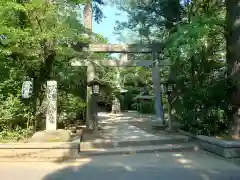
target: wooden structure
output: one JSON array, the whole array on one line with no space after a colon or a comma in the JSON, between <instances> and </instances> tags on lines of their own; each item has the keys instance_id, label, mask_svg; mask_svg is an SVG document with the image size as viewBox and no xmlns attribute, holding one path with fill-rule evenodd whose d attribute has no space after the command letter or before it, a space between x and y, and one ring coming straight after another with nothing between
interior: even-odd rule
<instances>
[{"instance_id":1,"label":"wooden structure","mask_svg":"<svg viewBox=\"0 0 240 180\"><path fill-rule=\"evenodd\" d=\"M155 96L154 98L154 96L144 95L139 95L137 96L132 100L137 102L137 111L140 112L141 112L142 108L142 104L145 102L150 102L154 101ZM149 108L151 108L150 106Z\"/></svg>"}]
</instances>

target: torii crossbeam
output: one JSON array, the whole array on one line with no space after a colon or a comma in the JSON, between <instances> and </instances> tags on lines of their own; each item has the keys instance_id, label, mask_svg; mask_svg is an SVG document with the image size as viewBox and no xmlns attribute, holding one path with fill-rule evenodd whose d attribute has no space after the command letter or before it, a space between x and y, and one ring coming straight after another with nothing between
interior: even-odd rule
<instances>
[{"instance_id":1,"label":"torii crossbeam","mask_svg":"<svg viewBox=\"0 0 240 180\"><path fill-rule=\"evenodd\" d=\"M152 78L154 90L155 100L155 108L157 119L156 117L155 125L159 125L159 126L163 125L163 119L164 115L163 112L163 108L161 94L160 81L159 70L159 66L170 66L171 64L170 62L165 60L159 61L157 59L157 53L163 52L164 44L158 43L153 44L145 44L147 45L139 44L90 44L85 47L79 47L79 49L90 52L97 53L120 53L124 56L119 60L103 59L104 60L94 59L82 59L84 60L77 59L73 59L71 63L72 66L87 66L87 81L89 82L93 80L96 76L95 70L95 66L100 66L123 67L132 67L137 66L152 67ZM91 2L85 6L84 11L84 23L86 28L92 33L92 7ZM152 53L152 60L144 60L140 61L130 60L126 57L128 53ZM87 112L87 121L88 123L92 120L93 108L91 101L92 94L90 89L88 87L87 103L88 101Z\"/></svg>"}]
</instances>

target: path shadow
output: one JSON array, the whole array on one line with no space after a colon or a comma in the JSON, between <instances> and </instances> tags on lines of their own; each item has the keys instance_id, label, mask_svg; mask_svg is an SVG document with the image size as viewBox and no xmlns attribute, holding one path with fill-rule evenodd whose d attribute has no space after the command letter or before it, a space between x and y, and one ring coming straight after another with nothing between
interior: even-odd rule
<instances>
[{"instance_id":1,"label":"path shadow","mask_svg":"<svg viewBox=\"0 0 240 180\"><path fill-rule=\"evenodd\" d=\"M203 159L206 161L210 158L207 156L202 156L202 161L199 157L195 162L194 158L198 158L194 155L187 156L186 157L184 153L154 153L150 154L138 155L107 156L87 158L75 163L74 165L70 165L61 169L59 169L45 176L42 180L74 180L78 179L89 180L132 180L136 179L141 180L174 180L178 179L189 180L240 180L240 168L228 163L212 157L209 159L212 160L204 163Z\"/></svg>"}]
</instances>

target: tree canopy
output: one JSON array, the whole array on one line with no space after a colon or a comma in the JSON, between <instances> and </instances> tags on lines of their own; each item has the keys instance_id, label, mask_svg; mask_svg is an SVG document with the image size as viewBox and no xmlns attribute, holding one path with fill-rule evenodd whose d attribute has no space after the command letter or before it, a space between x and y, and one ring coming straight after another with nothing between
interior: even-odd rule
<instances>
[{"instance_id":1,"label":"tree canopy","mask_svg":"<svg viewBox=\"0 0 240 180\"><path fill-rule=\"evenodd\" d=\"M117 21L115 29L115 33L121 37L124 29L134 34L136 43L166 42L165 50L159 55L159 59L168 59L174 64L170 67L162 67L159 72L162 80L171 79L177 84L170 98L175 121L181 122L186 130L199 134L216 135L228 133L233 129L236 136L239 136L239 97L240 93L238 55L240 31L235 26L239 19L238 1L206 0L156 0L152 1L138 0L123 1L119 0L113 0L114 4L128 15L128 20L123 22ZM84 35L88 32L84 27L81 20L81 12L82 6L87 0L47 1L9 0L0 2L0 102L0 125L1 135L5 136L9 129L19 129L23 133L27 133L22 129L34 129L41 128L41 124L44 114L44 109L46 81L50 79L58 80L59 87L59 116L62 121L73 118L76 113L84 119L86 105L85 101L86 69L82 67L74 68L70 67L69 63L72 58L107 58L109 54L91 54L75 49L76 45L90 43L90 41L100 43L108 43L101 35L93 34L94 38L90 40ZM129 101L128 108L134 107L133 96L138 95L142 87L147 88L150 95L152 93L151 74L150 69L141 67L125 69L118 69L98 67L97 72L100 78L108 82L110 86L119 88L115 82L119 74L123 76L121 86L130 90L126 95ZM21 101L20 94L22 82L26 76L34 78L34 95L30 101ZM100 23L104 15L101 9L105 3L101 0L94 0L92 4L95 21ZM130 60L150 59L149 55L136 54L128 56ZM163 100L165 105L166 96Z\"/></svg>"},{"instance_id":2,"label":"tree canopy","mask_svg":"<svg viewBox=\"0 0 240 180\"><path fill-rule=\"evenodd\" d=\"M84 116L86 104L85 105L86 70L84 67L74 68L70 67L70 60L75 57L79 58L83 58L88 54L75 50L74 45L78 43L84 43L89 42L85 35L86 31L82 23L81 16L81 10L82 4L86 2L81 0L55 1L47 1L37 0L33 1L23 0L0 1L0 80L0 99L1 103L0 108L0 130L3 136L5 132L9 132L13 129L26 127L32 129L41 128L44 114L46 80L54 79L58 81L59 91L59 117L61 118L64 114L79 111L81 116ZM30 77L34 79L34 95L30 101L25 101L21 100L21 86L26 77ZM103 15L99 6L104 3L100 0L95 0L93 6L95 20L100 22ZM95 34L94 41L106 43L105 39L99 35Z\"/></svg>"},{"instance_id":3,"label":"tree canopy","mask_svg":"<svg viewBox=\"0 0 240 180\"><path fill-rule=\"evenodd\" d=\"M142 43L157 41L166 42L166 47L161 57L173 61L173 66L169 68L161 68L162 80L171 78L176 82L176 87L172 95L172 105L175 118L181 121L187 130L200 134L206 134L210 135L229 132L229 125L234 120L228 108L233 106L232 102L228 100L233 88L232 81L227 77L226 50L226 34L230 33L227 29L228 24L225 25L226 19L226 7L223 1L213 0L208 1L204 0L197 1L184 0L186 1L173 0L139 1L132 0L128 1L117 1L116 3L120 9L126 12L129 18L127 22L117 22L116 34L120 34L125 29L139 35L135 42ZM234 7L234 4L229 10Z\"/></svg>"}]
</instances>

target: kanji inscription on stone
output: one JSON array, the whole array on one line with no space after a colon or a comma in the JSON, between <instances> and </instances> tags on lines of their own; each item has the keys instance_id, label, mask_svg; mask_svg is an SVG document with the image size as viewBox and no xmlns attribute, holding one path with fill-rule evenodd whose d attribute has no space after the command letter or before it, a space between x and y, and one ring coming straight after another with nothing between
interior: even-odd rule
<instances>
[{"instance_id":1,"label":"kanji inscription on stone","mask_svg":"<svg viewBox=\"0 0 240 180\"><path fill-rule=\"evenodd\" d=\"M46 121L46 130L56 130L57 128L57 81L47 81L47 104Z\"/></svg>"}]
</instances>

